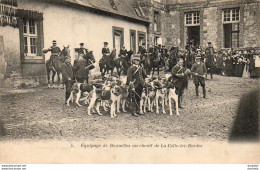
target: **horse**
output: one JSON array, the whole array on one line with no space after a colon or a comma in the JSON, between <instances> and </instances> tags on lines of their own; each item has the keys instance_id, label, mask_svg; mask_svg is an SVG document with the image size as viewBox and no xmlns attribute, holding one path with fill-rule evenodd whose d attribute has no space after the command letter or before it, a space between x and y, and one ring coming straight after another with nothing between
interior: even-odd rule
<instances>
[{"instance_id":1,"label":"horse","mask_svg":"<svg viewBox=\"0 0 260 170\"><path fill-rule=\"evenodd\" d=\"M64 48L61 52L52 62L52 64L50 60L51 59L47 60L46 65L47 74L48 82L48 87L49 87L53 86L54 82L54 79L57 72L58 82L58 86L60 86L60 77L62 65L64 62L66 57L70 57L70 53L69 46L67 47L64 46ZM50 85L50 74L52 71L52 82Z\"/></svg>"},{"instance_id":2,"label":"horse","mask_svg":"<svg viewBox=\"0 0 260 170\"><path fill-rule=\"evenodd\" d=\"M159 78L159 71L161 64L161 55L158 50L159 49L155 49L155 50L156 51L152 52L151 57L151 63L152 73L152 77L153 77L155 70L157 67L158 75Z\"/></svg>"},{"instance_id":3,"label":"horse","mask_svg":"<svg viewBox=\"0 0 260 170\"><path fill-rule=\"evenodd\" d=\"M214 54L212 57L208 57L207 56L206 61L205 65L206 63L207 73L211 74L210 75L212 80L213 78L213 73L216 66L216 59Z\"/></svg>"},{"instance_id":4,"label":"horse","mask_svg":"<svg viewBox=\"0 0 260 170\"><path fill-rule=\"evenodd\" d=\"M178 55L178 51L177 50L173 50L170 52L169 63L169 69L170 73L172 69L177 63Z\"/></svg>"},{"instance_id":5,"label":"horse","mask_svg":"<svg viewBox=\"0 0 260 170\"><path fill-rule=\"evenodd\" d=\"M122 65L123 61L122 63L123 58L125 58L125 56L121 55L123 56L117 57L114 59L114 64L117 70L117 73L120 78L121 73L123 69L123 63Z\"/></svg>"},{"instance_id":6,"label":"horse","mask_svg":"<svg viewBox=\"0 0 260 170\"><path fill-rule=\"evenodd\" d=\"M143 66L145 70L147 75L149 75L151 71L152 67L151 69L151 55L147 54L149 55L146 55L143 59L142 64L143 62Z\"/></svg>"},{"instance_id":7,"label":"horse","mask_svg":"<svg viewBox=\"0 0 260 170\"><path fill-rule=\"evenodd\" d=\"M95 66L93 65L96 61L93 54L93 51L90 51L86 53L83 57L85 60L86 58L87 64L87 68L86 66L87 74L86 83L88 83L89 75L89 70L91 70L95 68Z\"/></svg>"},{"instance_id":8,"label":"horse","mask_svg":"<svg viewBox=\"0 0 260 170\"><path fill-rule=\"evenodd\" d=\"M109 56L104 56L100 59L99 63L100 71L103 78L105 74L105 73L109 73L110 69L111 71L111 76L113 73L115 65L115 61L114 61L116 54L116 49L113 49L113 50L110 54Z\"/></svg>"}]
</instances>

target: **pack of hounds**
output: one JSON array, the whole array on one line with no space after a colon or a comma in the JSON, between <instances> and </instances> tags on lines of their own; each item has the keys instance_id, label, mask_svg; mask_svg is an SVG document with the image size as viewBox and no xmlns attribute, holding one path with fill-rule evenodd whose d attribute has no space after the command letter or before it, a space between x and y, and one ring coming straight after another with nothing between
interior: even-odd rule
<instances>
[{"instance_id":1,"label":"pack of hounds","mask_svg":"<svg viewBox=\"0 0 260 170\"><path fill-rule=\"evenodd\" d=\"M127 106L131 110L131 100L129 88L126 84L127 80L127 76L119 78L115 77L108 77L104 80L100 79L94 79L91 84L79 83L75 83L73 84L70 96L66 102L66 103L69 108L71 102L75 102L79 106L83 106L79 103L82 102L88 106L87 111L87 115L93 115L91 114L96 113L101 116L102 116L100 109L101 106L106 113L110 109L110 114L111 118L115 118L120 111L127 112L126 110ZM140 114L144 114L148 111L153 113L155 108L156 115L157 114L161 113L166 114L166 110L169 110L169 114L173 116L173 110L175 110L177 115L179 115L178 100L178 95L176 94L176 90L169 80L171 76L170 74L165 74L165 77L160 79L148 76L145 80L143 84L143 91L140 97L141 98L140 105L138 105L140 110Z\"/></svg>"}]
</instances>

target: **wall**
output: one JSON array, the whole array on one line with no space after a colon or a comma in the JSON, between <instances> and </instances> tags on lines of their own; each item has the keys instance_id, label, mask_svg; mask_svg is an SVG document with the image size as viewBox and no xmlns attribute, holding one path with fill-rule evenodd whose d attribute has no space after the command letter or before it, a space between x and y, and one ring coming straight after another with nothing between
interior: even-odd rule
<instances>
[{"instance_id":1,"label":"wall","mask_svg":"<svg viewBox=\"0 0 260 170\"><path fill-rule=\"evenodd\" d=\"M31 9L43 12L44 19L43 23L44 27L44 47L47 48L52 45L52 40L57 40L57 45L61 48L63 48L63 45L68 46L69 44L71 51L71 55L74 56L74 48L78 48L81 42L85 43L85 48L92 50L97 61L102 57L101 50L103 47L103 42L106 41L109 43L109 48L113 50L113 46L112 27L114 26L124 28L124 42L126 49L130 49L130 29L133 30L147 32L146 26L144 25L119 19L112 17L101 15L86 11L65 6L52 4L52 5L43 2L41 3L37 3L32 0L22 0L18 2L18 6L26 9ZM45 56L45 60L49 59L50 53Z\"/></svg>"},{"instance_id":2,"label":"wall","mask_svg":"<svg viewBox=\"0 0 260 170\"><path fill-rule=\"evenodd\" d=\"M260 15L260 3L250 3L244 0L211 0L205 3L201 0L187 0L183 1L173 0L168 0L168 5L169 13L168 18L166 22L166 43L168 46L175 45L179 37L180 43L177 43L181 48L184 48L186 41L185 43L186 32L184 24L184 13L191 11L200 11L201 15L200 36L202 48L206 48L208 42L212 42L215 49L219 50L219 49L223 48L224 44L223 40L224 38L223 32L222 13L223 8L229 8L240 7L240 33L239 37L240 47L260 47L260 23L259 19Z\"/></svg>"},{"instance_id":3,"label":"wall","mask_svg":"<svg viewBox=\"0 0 260 170\"><path fill-rule=\"evenodd\" d=\"M6 77L11 77L9 76L13 73L20 75L21 73L21 69L20 50L19 29L7 26L5 27L0 27L0 35L3 36L4 48L4 52L5 62L7 63L6 70Z\"/></svg>"},{"instance_id":4,"label":"wall","mask_svg":"<svg viewBox=\"0 0 260 170\"><path fill-rule=\"evenodd\" d=\"M260 8L260 3L255 3L251 4L246 4L244 8L244 19L243 17L244 23L244 47L260 47Z\"/></svg>"}]
</instances>

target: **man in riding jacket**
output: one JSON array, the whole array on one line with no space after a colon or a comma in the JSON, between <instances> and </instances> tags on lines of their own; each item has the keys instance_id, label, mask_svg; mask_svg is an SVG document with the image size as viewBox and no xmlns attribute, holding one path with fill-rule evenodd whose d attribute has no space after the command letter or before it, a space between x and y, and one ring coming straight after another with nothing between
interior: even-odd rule
<instances>
[{"instance_id":1,"label":"man in riding jacket","mask_svg":"<svg viewBox=\"0 0 260 170\"><path fill-rule=\"evenodd\" d=\"M178 63L173 67L171 71L172 75L172 83L173 85L176 89L176 93L178 96L178 102L179 108L183 108L182 105L184 89L187 88L188 83L187 76L185 73L186 69L183 67L184 61L184 59L183 58L179 58L178 61Z\"/></svg>"},{"instance_id":2,"label":"man in riding jacket","mask_svg":"<svg viewBox=\"0 0 260 170\"><path fill-rule=\"evenodd\" d=\"M61 50L57 45L57 44L56 40L53 40L53 45L45 51L44 52L46 53L50 51L51 51L50 61L49 59L49 61L52 66L54 60L58 55L59 57L59 53L60 55Z\"/></svg>"},{"instance_id":3,"label":"man in riding jacket","mask_svg":"<svg viewBox=\"0 0 260 170\"><path fill-rule=\"evenodd\" d=\"M102 51L103 57L108 57L110 55L110 51L108 47L108 42L104 42L104 48L103 46Z\"/></svg>"},{"instance_id":4,"label":"man in riding jacket","mask_svg":"<svg viewBox=\"0 0 260 170\"><path fill-rule=\"evenodd\" d=\"M88 72L86 68L87 66L87 60L83 58L84 53L83 55L83 53L79 53L79 58L75 60L74 61L73 68L74 66L75 71L75 75L77 82L84 83L84 82L87 78L88 76Z\"/></svg>"},{"instance_id":5,"label":"man in riding jacket","mask_svg":"<svg viewBox=\"0 0 260 170\"><path fill-rule=\"evenodd\" d=\"M88 51L84 46L84 43L80 43L79 46L80 44L80 48L78 50L78 55L82 55L83 57L84 58Z\"/></svg>"},{"instance_id":6,"label":"man in riding jacket","mask_svg":"<svg viewBox=\"0 0 260 170\"><path fill-rule=\"evenodd\" d=\"M124 56L126 57L127 55L127 49L126 51L125 46L124 44L120 50L119 57Z\"/></svg>"},{"instance_id":7,"label":"man in riding jacket","mask_svg":"<svg viewBox=\"0 0 260 170\"><path fill-rule=\"evenodd\" d=\"M71 58L66 56L65 61L62 65L61 70L63 81L65 85L65 103L69 97L71 92L72 86L74 84L75 80L75 75L74 68L71 64Z\"/></svg>"},{"instance_id":8,"label":"man in riding jacket","mask_svg":"<svg viewBox=\"0 0 260 170\"><path fill-rule=\"evenodd\" d=\"M201 62L201 58L202 57L198 56L196 58L196 63L193 64L191 70L192 74L193 72L194 81L193 81L195 86L196 96L199 96L199 89L198 91L199 85L201 85L203 92L203 98L206 98L205 80L205 77L207 73L207 69L206 68L205 63Z\"/></svg>"},{"instance_id":9,"label":"man in riding jacket","mask_svg":"<svg viewBox=\"0 0 260 170\"><path fill-rule=\"evenodd\" d=\"M140 111L139 109L141 97L140 97L142 93L144 80L146 78L146 74L144 68L140 66L140 54L136 54L133 58L133 64L127 71L127 85L129 85L130 96L131 96L133 110L132 115L137 117L140 115L139 111Z\"/></svg>"},{"instance_id":10,"label":"man in riding jacket","mask_svg":"<svg viewBox=\"0 0 260 170\"><path fill-rule=\"evenodd\" d=\"M214 55L213 57L214 53L214 49L211 42L208 42L208 46L205 50L205 58L206 56L205 60L206 59L205 63L208 70L209 69L211 75L211 79L213 79L212 71L211 69L213 68L214 64Z\"/></svg>"}]
</instances>

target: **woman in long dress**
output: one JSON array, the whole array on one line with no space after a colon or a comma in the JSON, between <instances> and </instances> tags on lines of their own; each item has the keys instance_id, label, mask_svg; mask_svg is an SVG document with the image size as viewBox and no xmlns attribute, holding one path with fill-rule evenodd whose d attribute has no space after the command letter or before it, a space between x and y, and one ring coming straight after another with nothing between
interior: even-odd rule
<instances>
[{"instance_id":1,"label":"woman in long dress","mask_svg":"<svg viewBox=\"0 0 260 170\"><path fill-rule=\"evenodd\" d=\"M250 78L250 74L249 69L250 60L249 59L246 50L244 53L244 58L243 62L245 63L243 72L242 77L243 78Z\"/></svg>"}]
</instances>

